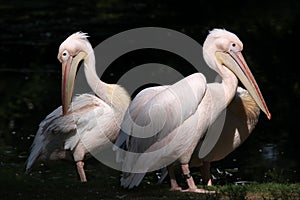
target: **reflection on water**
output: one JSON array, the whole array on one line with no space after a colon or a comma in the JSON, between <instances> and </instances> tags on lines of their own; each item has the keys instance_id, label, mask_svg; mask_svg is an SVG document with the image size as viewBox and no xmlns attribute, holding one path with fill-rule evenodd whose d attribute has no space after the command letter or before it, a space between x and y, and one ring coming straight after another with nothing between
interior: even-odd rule
<instances>
[{"instance_id":1,"label":"reflection on water","mask_svg":"<svg viewBox=\"0 0 300 200\"><path fill-rule=\"evenodd\" d=\"M272 162L276 162L278 160L278 156L279 152L278 153L277 145L275 144L267 144L263 146L262 151L262 155L265 160Z\"/></svg>"}]
</instances>

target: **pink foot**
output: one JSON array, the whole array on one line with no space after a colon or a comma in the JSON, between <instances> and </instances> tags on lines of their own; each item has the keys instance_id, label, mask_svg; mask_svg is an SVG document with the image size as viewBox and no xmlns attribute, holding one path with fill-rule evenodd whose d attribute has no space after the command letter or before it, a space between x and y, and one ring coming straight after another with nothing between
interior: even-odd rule
<instances>
[{"instance_id":1,"label":"pink foot","mask_svg":"<svg viewBox=\"0 0 300 200\"><path fill-rule=\"evenodd\" d=\"M172 187L171 186L170 191L182 191L182 188L178 186L176 187Z\"/></svg>"},{"instance_id":2,"label":"pink foot","mask_svg":"<svg viewBox=\"0 0 300 200\"><path fill-rule=\"evenodd\" d=\"M183 192L190 192L197 193L208 194L212 194L217 192L215 191L208 190L196 188L194 189L189 189L191 188L184 190L180 190Z\"/></svg>"}]
</instances>

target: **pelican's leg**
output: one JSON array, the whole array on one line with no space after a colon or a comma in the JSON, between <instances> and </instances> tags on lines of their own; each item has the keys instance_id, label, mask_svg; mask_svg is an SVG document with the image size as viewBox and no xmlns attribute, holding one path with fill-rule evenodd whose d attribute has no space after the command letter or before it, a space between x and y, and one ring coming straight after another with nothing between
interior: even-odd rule
<instances>
[{"instance_id":1,"label":"pelican's leg","mask_svg":"<svg viewBox=\"0 0 300 200\"><path fill-rule=\"evenodd\" d=\"M170 189L171 191L178 190L182 190L181 186L180 188L176 180L176 178L174 170L174 166L172 164L167 167L168 169L168 171L170 179L170 183L171 187Z\"/></svg>"},{"instance_id":2,"label":"pelican's leg","mask_svg":"<svg viewBox=\"0 0 300 200\"><path fill-rule=\"evenodd\" d=\"M202 176L204 181L206 182L207 186L212 186L212 181L210 171L210 162L204 161L202 166L200 168L200 172Z\"/></svg>"},{"instance_id":3,"label":"pelican's leg","mask_svg":"<svg viewBox=\"0 0 300 200\"><path fill-rule=\"evenodd\" d=\"M187 164L182 164L181 166L183 174L186 179L186 181L188 185L189 189L187 190L192 191L193 191L197 190L197 186L195 184L193 178L190 174L189 165Z\"/></svg>"},{"instance_id":4,"label":"pelican's leg","mask_svg":"<svg viewBox=\"0 0 300 200\"><path fill-rule=\"evenodd\" d=\"M181 166L183 174L186 179L189 189L185 190L182 191L186 192L190 192L203 193L215 193L215 191L211 191L197 188L197 186L196 186L192 176L190 174L189 165L187 164L182 164Z\"/></svg>"},{"instance_id":5,"label":"pelican's leg","mask_svg":"<svg viewBox=\"0 0 300 200\"><path fill-rule=\"evenodd\" d=\"M77 168L77 170L80 177L81 182L87 182L87 181L84 169L84 162L82 161L78 161L76 162Z\"/></svg>"}]
</instances>

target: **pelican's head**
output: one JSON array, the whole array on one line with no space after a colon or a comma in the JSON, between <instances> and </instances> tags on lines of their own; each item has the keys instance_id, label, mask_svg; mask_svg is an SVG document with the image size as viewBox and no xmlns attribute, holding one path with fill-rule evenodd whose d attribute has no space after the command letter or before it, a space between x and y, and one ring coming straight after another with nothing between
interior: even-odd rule
<instances>
[{"instance_id":1,"label":"pelican's head","mask_svg":"<svg viewBox=\"0 0 300 200\"><path fill-rule=\"evenodd\" d=\"M86 59L87 56L93 52L93 48L87 39L87 33L77 32L70 36L61 44L59 48L58 59L62 64L62 100L63 114L67 113L69 106L71 102L74 84L76 74L78 66L80 61Z\"/></svg>"},{"instance_id":2,"label":"pelican's head","mask_svg":"<svg viewBox=\"0 0 300 200\"><path fill-rule=\"evenodd\" d=\"M243 44L242 43L236 35L230 32L223 29L212 29L214 30L210 31L203 45L203 56L209 67L210 67L219 73L220 73L218 64L219 65L223 63L220 63L215 54L218 52L230 53L231 52L241 52L243 48Z\"/></svg>"},{"instance_id":3,"label":"pelican's head","mask_svg":"<svg viewBox=\"0 0 300 200\"><path fill-rule=\"evenodd\" d=\"M234 34L230 32L223 29L213 29L209 34L206 39L203 45L203 55L204 59L209 66L218 73L222 76L225 67L234 73L244 85L260 108L267 116L270 120L271 116L263 97L257 84L241 52L243 49L243 44L238 37Z\"/></svg>"}]
</instances>

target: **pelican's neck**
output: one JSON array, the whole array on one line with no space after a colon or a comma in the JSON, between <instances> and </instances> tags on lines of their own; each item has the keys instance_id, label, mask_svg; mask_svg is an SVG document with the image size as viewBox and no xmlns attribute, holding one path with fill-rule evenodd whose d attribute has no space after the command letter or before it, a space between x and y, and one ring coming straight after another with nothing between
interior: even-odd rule
<instances>
[{"instance_id":1,"label":"pelican's neck","mask_svg":"<svg viewBox=\"0 0 300 200\"><path fill-rule=\"evenodd\" d=\"M222 81L221 83L223 87L225 100L225 106L227 107L230 103L234 97L236 93L238 84L238 80L235 74L225 66L219 66L218 68L218 72L222 79Z\"/></svg>"},{"instance_id":2,"label":"pelican's neck","mask_svg":"<svg viewBox=\"0 0 300 200\"><path fill-rule=\"evenodd\" d=\"M234 73L226 67L221 64L216 58L215 54L216 50L206 41L203 45L203 57L208 66L213 70L217 72L218 76L214 84L209 84L210 91L216 94L212 94L212 96L219 98L221 99L216 100L211 100L214 102L219 102L214 105L216 108L214 109L218 112L217 113L228 107L234 96L235 96L238 84L238 80Z\"/></svg>"},{"instance_id":3,"label":"pelican's neck","mask_svg":"<svg viewBox=\"0 0 300 200\"><path fill-rule=\"evenodd\" d=\"M211 83L207 84L207 96L209 100L207 100L211 103L209 104L211 109L210 112L211 122L214 122L220 115L229 105L232 101L235 95L237 87L237 79L230 70L229 73L219 73L221 80Z\"/></svg>"},{"instance_id":4,"label":"pelican's neck","mask_svg":"<svg viewBox=\"0 0 300 200\"><path fill-rule=\"evenodd\" d=\"M124 112L127 108L129 104L130 100L130 98L126 90L124 89L120 86L116 84L108 84L100 80L100 79L97 74L95 66L95 57L93 53L89 53L84 62L84 69L87 81L90 87L97 96L110 106L121 112Z\"/></svg>"},{"instance_id":5,"label":"pelican's neck","mask_svg":"<svg viewBox=\"0 0 300 200\"><path fill-rule=\"evenodd\" d=\"M102 81L101 81L96 72L95 65L95 58L94 54L90 53L86 58L84 61L84 69L87 81L90 87L95 94L100 98L107 103L109 102L110 96L110 90L111 86Z\"/></svg>"},{"instance_id":6,"label":"pelican's neck","mask_svg":"<svg viewBox=\"0 0 300 200\"><path fill-rule=\"evenodd\" d=\"M223 87L222 86L223 91L220 92L224 93L225 98L223 102L225 103L221 106L223 106L227 107L230 103L234 96L236 92L238 83L238 80L234 73L226 67L221 64L216 58L215 51L216 53L216 49L212 48L214 47L208 44L210 44L209 40L203 43L203 57L208 66L213 70L216 71L219 76L217 81L216 82L221 84Z\"/></svg>"}]
</instances>

